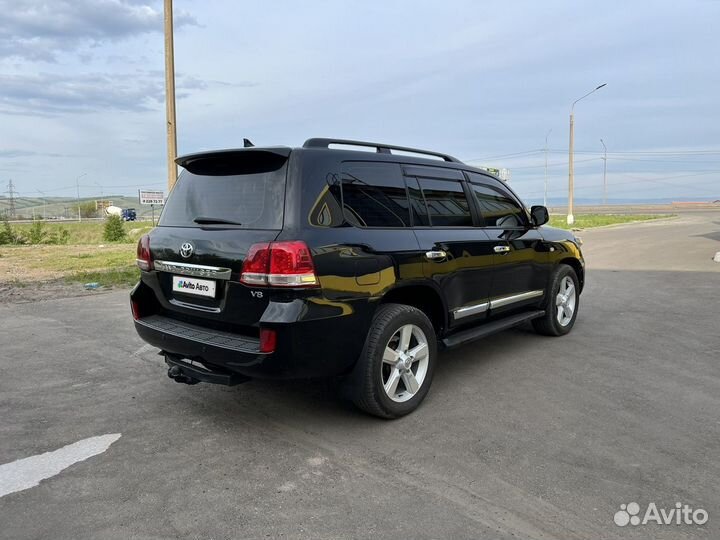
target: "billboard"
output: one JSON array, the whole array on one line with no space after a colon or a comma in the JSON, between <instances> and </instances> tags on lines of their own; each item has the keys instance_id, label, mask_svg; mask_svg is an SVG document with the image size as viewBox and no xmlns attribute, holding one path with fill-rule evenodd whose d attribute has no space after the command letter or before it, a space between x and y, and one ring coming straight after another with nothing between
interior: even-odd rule
<instances>
[{"instance_id":1,"label":"billboard","mask_svg":"<svg viewBox=\"0 0 720 540\"><path fill-rule=\"evenodd\" d=\"M152 190L139 190L139 203L142 205L164 205L165 198L164 191Z\"/></svg>"}]
</instances>

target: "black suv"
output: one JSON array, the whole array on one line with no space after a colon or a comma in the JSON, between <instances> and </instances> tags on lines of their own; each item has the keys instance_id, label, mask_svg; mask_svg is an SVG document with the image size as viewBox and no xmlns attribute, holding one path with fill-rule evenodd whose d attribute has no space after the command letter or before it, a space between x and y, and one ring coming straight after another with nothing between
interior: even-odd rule
<instances>
[{"instance_id":1,"label":"black suv","mask_svg":"<svg viewBox=\"0 0 720 540\"><path fill-rule=\"evenodd\" d=\"M388 418L403 416L416 408L428 392L437 360L437 348L454 347L530 320L539 333L556 336L568 333L574 325L584 278L584 264L578 241L570 232L547 227L547 208L535 205L529 212L507 185L490 174L447 155L402 147L348 140L310 139L301 148L257 147L192 154L176 159L183 170L166 203L157 228L139 240L137 260L142 278L130 295L136 330L145 341L163 350L170 378L192 385L201 381L232 385L254 378L293 378L343 376L357 406L372 414Z\"/></svg>"}]
</instances>

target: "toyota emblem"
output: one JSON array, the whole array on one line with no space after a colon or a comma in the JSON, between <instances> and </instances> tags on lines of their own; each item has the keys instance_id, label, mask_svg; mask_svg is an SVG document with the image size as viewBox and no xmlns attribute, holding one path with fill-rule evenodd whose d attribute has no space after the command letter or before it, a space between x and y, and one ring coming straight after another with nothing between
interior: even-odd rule
<instances>
[{"instance_id":1,"label":"toyota emblem","mask_svg":"<svg viewBox=\"0 0 720 540\"><path fill-rule=\"evenodd\" d=\"M194 248L192 244L188 242L186 242L181 245L179 254L180 253L181 257L186 258L186 259L190 257L192 255Z\"/></svg>"}]
</instances>

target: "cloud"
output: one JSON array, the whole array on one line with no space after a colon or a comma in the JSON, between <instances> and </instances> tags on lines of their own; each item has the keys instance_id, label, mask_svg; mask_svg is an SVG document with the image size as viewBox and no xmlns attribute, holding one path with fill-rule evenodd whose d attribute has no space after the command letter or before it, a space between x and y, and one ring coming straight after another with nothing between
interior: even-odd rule
<instances>
[{"instance_id":1,"label":"cloud","mask_svg":"<svg viewBox=\"0 0 720 540\"><path fill-rule=\"evenodd\" d=\"M10 159L34 156L61 157L67 157L67 154L53 153L49 153L32 151L17 149L0 149L0 159Z\"/></svg>"},{"instance_id":2,"label":"cloud","mask_svg":"<svg viewBox=\"0 0 720 540\"><path fill-rule=\"evenodd\" d=\"M163 12L148 3L124 0L58 0L42 3L30 0L0 0L0 54L0 58L14 58L26 60L54 62L58 53L72 51L86 45L94 46L107 41L117 41L147 33L163 31ZM195 18L183 11L176 11L174 15L175 28L198 24Z\"/></svg>"},{"instance_id":3,"label":"cloud","mask_svg":"<svg viewBox=\"0 0 720 540\"><path fill-rule=\"evenodd\" d=\"M0 149L0 159L4 158L9 159L21 157L26 157L30 156L35 155L35 152L22 150L12 149Z\"/></svg>"},{"instance_id":4,"label":"cloud","mask_svg":"<svg viewBox=\"0 0 720 540\"><path fill-rule=\"evenodd\" d=\"M42 73L34 75L14 75L0 74L0 113L29 116L50 116L62 113L84 113L104 111L140 112L160 108L164 102L164 72L155 70L138 70L131 73L95 73L66 75L54 73ZM190 76L178 75L176 79L177 95L178 99L188 96L191 90L201 90L216 83L212 81L205 81Z\"/></svg>"},{"instance_id":5,"label":"cloud","mask_svg":"<svg viewBox=\"0 0 720 540\"><path fill-rule=\"evenodd\" d=\"M49 73L43 73L35 75L0 75L0 86L3 90L0 96L0 103L3 107L15 112L31 115L68 112L92 112L100 110L141 111L151 108L163 99L163 86L162 79L149 77L142 72L135 74L121 74L113 75L103 74L65 75Z\"/></svg>"}]
</instances>

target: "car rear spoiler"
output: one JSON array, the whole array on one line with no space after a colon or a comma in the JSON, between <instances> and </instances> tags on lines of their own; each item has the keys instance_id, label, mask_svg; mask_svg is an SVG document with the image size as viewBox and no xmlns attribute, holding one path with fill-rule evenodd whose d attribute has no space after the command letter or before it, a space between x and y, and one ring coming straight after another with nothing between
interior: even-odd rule
<instances>
[{"instance_id":1,"label":"car rear spoiler","mask_svg":"<svg viewBox=\"0 0 720 540\"><path fill-rule=\"evenodd\" d=\"M244 174L272 171L282 167L287 160L292 150L290 147L258 147L202 152L181 156L174 160L176 164L192 173L213 176Z\"/></svg>"}]
</instances>

